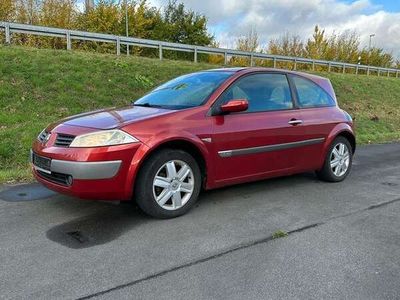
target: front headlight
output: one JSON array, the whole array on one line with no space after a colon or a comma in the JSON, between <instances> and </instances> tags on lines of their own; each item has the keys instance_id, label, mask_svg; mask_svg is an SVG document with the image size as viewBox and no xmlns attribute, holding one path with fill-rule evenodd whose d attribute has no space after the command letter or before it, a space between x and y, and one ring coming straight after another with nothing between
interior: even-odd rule
<instances>
[{"instance_id":1,"label":"front headlight","mask_svg":"<svg viewBox=\"0 0 400 300\"><path fill-rule=\"evenodd\" d=\"M98 131L78 136L74 139L70 145L70 147L90 147L107 146L125 144L139 142L139 140L124 132L120 130L106 130L102 131Z\"/></svg>"}]
</instances>

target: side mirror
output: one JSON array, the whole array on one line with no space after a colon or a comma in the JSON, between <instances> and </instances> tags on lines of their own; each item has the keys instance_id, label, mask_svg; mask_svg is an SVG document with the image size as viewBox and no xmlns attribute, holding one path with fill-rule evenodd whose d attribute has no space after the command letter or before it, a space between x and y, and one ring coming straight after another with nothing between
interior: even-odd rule
<instances>
[{"instance_id":1,"label":"side mirror","mask_svg":"<svg viewBox=\"0 0 400 300\"><path fill-rule=\"evenodd\" d=\"M226 113L240 112L244 111L248 109L248 101L245 99L238 99L236 100L231 100L227 102L227 103L220 106L220 108L221 112Z\"/></svg>"}]
</instances>

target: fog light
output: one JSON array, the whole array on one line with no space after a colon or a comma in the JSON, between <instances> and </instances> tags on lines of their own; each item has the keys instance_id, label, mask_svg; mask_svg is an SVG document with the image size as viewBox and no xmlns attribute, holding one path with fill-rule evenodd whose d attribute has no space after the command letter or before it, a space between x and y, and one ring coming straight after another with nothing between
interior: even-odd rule
<instances>
[{"instance_id":1,"label":"fog light","mask_svg":"<svg viewBox=\"0 0 400 300\"><path fill-rule=\"evenodd\" d=\"M73 182L73 180L72 176L68 175L70 176L67 176L66 181L67 184L71 186Z\"/></svg>"}]
</instances>

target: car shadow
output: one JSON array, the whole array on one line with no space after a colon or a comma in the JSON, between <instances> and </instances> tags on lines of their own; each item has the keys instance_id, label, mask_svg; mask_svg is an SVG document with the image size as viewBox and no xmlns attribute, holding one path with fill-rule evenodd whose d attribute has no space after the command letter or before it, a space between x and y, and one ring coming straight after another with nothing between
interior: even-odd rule
<instances>
[{"instance_id":1,"label":"car shadow","mask_svg":"<svg viewBox=\"0 0 400 300\"><path fill-rule=\"evenodd\" d=\"M72 249L82 249L104 244L111 242L132 229L148 222L152 222L159 221L146 215L137 207L133 204L129 203L122 203L118 205L95 201L90 201L84 203L85 211L93 210L94 212L82 217L77 218L50 228L46 233L46 237L50 240ZM196 206L209 206L216 202L229 201L234 196L243 195L243 198L247 198L249 194L262 192L266 190L270 191L283 188L292 187L306 183L318 181L312 173L306 173L298 175L271 179L231 186L209 191L204 191L200 194L200 198ZM71 206L75 206L77 202L69 200L68 204L64 202L63 209L70 210ZM190 212L195 213L196 207Z\"/></svg>"},{"instance_id":2,"label":"car shadow","mask_svg":"<svg viewBox=\"0 0 400 300\"><path fill-rule=\"evenodd\" d=\"M280 189L293 188L297 186L301 186L308 183L313 184L327 184L324 182L319 180L316 176L314 172L307 172L309 173L304 173L267 179L252 182L237 184L207 191L201 191L199 204L204 204L211 201L214 202L229 201L232 196L238 196L244 199L250 198L251 194L259 193L272 192Z\"/></svg>"}]
</instances>

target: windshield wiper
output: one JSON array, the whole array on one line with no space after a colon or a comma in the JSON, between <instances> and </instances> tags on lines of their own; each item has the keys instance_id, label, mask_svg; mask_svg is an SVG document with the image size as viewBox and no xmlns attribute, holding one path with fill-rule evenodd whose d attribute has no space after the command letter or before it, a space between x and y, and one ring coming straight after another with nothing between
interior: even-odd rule
<instances>
[{"instance_id":1,"label":"windshield wiper","mask_svg":"<svg viewBox=\"0 0 400 300\"><path fill-rule=\"evenodd\" d=\"M133 103L134 106L151 107L158 108L163 108L163 106L161 105L151 104L147 102L145 103L137 103L139 104Z\"/></svg>"}]
</instances>

